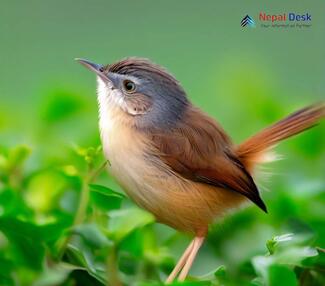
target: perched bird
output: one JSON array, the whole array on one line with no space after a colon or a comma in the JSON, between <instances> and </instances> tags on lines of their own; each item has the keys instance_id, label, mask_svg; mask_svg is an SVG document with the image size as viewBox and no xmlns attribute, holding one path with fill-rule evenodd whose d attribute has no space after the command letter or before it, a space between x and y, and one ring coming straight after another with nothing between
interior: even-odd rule
<instances>
[{"instance_id":1,"label":"perched bird","mask_svg":"<svg viewBox=\"0 0 325 286\"><path fill-rule=\"evenodd\" d=\"M301 132L317 123L325 114L325 104L313 105L302 109L266 128L239 145L234 145L230 138L217 122L191 103L179 82L163 68L146 59L136 58L128 58L113 64L101 65L82 59L76 59L97 75L98 81L99 122L101 139L105 156L110 161L109 170L130 197L141 207L154 214L158 221L179 230L192 233L195 237L178 262L166 282L172 282L178 275L178 280L183 281L187 275L198 251L207 235L208 227L215 219L221 217L230 210L238 207L249 199L266 213L267 208L261 197L252 175L255 166L263 161L267 151L280 141Z\"/></svg>"}]
</instances>

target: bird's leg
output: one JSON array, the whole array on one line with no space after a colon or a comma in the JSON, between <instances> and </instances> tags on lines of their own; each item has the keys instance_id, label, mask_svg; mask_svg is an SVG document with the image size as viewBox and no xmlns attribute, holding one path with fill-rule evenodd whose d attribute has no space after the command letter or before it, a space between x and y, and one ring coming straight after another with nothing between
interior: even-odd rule
<instances>
[{"instance_id":1,"label":"bird's leg","mask_svg":"<svg viewBox=\"0 0 325 286\"><path fill-rule=\"evenodd\" d=\"M187 259L185 264L178 278L179 281L184 281L194 261L198 251L204 242L205 236L196 236L193 241L193 245Z\"/></svg>"},{"instance_id":2,"label":"bird's leg","mask_svg":"<svg viewBox=\"0 0 325 286\"><path fill-rule=\"evenodd\" d=\"M168 277L166 281L166 283L170 283L173 282L173 281L181 270L185 264L188 258L193 247L194 242L194 238L186 249L181 257L178 261L176 265L171 273Z\"/></svg>"}]
</instances>

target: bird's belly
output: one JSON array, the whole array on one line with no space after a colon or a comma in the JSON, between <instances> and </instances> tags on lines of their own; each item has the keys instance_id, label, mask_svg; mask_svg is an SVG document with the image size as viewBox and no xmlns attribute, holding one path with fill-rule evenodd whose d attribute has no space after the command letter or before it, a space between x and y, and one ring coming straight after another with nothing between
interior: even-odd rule
<instances>
[{"instance_id":1,"label":"bird's belly","mask_svg":"<svg viewBox=\"0 0 325 286\"><path fill-rule=\"evenodd\" d=\"M131 199L132 199L141 207L154 214L157 220L180 230L197 233L204 229L213 221L215 217L221 216L224 212L238 205L242 200L242 196L224 189L218 189L205 184L196 183L183 178L174 173L162 162L158 158L154 159L148 153L148 146L145 139L137 134L128 133L119 128L119 132L115 131L113 136L102 136L105 156L110 161L109 170Z\"/></svg>"},{"instance_id":2,"label":"bird's belly","mask_svg":"<svg viewBox=\"0 0 325 286\"><path fill-rule=\"evenodd\" d=\"M112 156L110 160L110 171L129 196L132 199L141 207L154 214L158 221L166 224L180 230L195 233L205 230L208 225L217 217L221 217L225 212L239 204L243 199L243 197L234 192L222 189L217 189L204 184L195 183L179 177L175 174L167 170L162 169L162 167L146 159L143 155L125 151L118 156Z\"/></svg>"}]
</instances>

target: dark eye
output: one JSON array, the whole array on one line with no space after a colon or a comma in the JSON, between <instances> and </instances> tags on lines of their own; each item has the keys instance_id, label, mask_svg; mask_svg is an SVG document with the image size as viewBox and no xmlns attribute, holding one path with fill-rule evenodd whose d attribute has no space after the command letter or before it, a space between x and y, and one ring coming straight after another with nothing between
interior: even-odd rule
<instances>
[{"instance_id":1,"label":"dark eye","mask_svg":"<svg viewBox=\"0 0 325 286\"><path fill-rule=\"evenodd\" d=\"M124 88L126 92L130 93L135 91L136 87L135 83L129 80L125 80L123 83Z\"/></svg>"}]
</instances>

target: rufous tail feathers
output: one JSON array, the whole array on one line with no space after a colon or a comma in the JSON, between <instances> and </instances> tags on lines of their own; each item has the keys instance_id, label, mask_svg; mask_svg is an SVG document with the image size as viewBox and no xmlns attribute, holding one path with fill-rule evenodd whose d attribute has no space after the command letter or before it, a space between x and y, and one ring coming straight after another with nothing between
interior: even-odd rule
<instances>
[{"instance_id":1,"label":"rufous tail feathers","mask_svg":"<svg viewBox=\"0 0 325 286\"><path fill-rule=\"evenodd\" d=\"M319 103L303 108L270 126L262 130L239 145L236 151L239 158L248 171L253 171L252 170L256 164L261 163L265 161L265 154L273 148L278 142L295 135L317 124L321 119L325 117L325 103Z\"/></svg>"}]
</instances>

